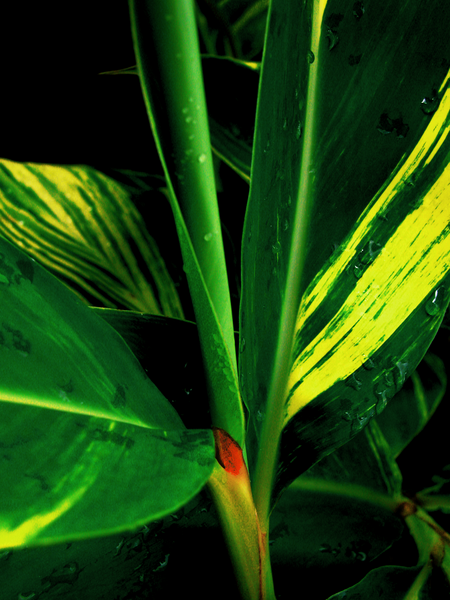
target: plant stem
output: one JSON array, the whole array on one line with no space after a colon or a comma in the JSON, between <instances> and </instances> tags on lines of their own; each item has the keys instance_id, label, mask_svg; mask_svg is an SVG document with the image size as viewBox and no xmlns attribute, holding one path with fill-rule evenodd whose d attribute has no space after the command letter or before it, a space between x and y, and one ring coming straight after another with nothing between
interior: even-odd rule
<instances>
[{"instance_id":1,"label":"plant stem","mask_svg":"<svg viewBox=\"0 0 450 600\"><path fill-rule=\"evenodd\" d=\"M207 486L216 508L224 537L230 556L242 600L275 600L268 548L268 537L261 532L258 517L251 492L249 476L239 445L224 431L213 427L216 444L216 464Z\"/></svg>"}]
</instances>

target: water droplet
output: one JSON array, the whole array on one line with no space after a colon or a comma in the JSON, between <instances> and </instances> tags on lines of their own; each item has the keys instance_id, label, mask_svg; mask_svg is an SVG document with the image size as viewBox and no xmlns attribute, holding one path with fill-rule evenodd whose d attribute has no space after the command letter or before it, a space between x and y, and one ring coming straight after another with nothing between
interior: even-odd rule
<instances>
[{"instance_id":1,"label":"water droplet","mask_svg":"<svg viewBox=\"0 0 450 600\"><path fill-rule=\"evenodd\" d=\"M240 341L240 350L241 354L243 351L244 353L246 342L245 338L242 338Z\"/></svg>"},{"instance_id":2,"label":"water droplet","mask_svg":"<svg viewBox=\"0 0 450 600\"><path fill-rule=\"evenodd\" d=\"M299 122L296 129L295 134L297 140L301 137L302 131L302 126L300 122Z\"/></svg>"},{"instance_id":3,"label":"water droplet","mask_svg":"<svg viewBox=\"0 0 450 600\"><path fill-rule=\"evenodd\" d=\"M433 89L432 93L432 97L426 97L422 99L421 106L422 112L427 115L433 114L438 108L440 102L439 98L435 89Z\"/></svg>"},{"instance_id":4,"label":"water droplet","mask_svg":"<svg viewBox=\"0 0 450 600\"><path fill-rule=\"evenodd\" d=\"M272 244L272 251L274 254L278 254L281 250L281 246L280 242L277 241L273 246Z\"/></svg>"},{"instance_id":5,"label":"water droplet","mask_svg":"<svg viewBox=\"0 0 450 600\"><path fill-rule=\"evenodd\" d=\"M442 308L441 303L445 294L445 290L444 286L440 286L440 287L436 289L428 299L425 305L425 310L429 316L434 316L438 314Z\"/></svg>"},{"instance_id":6,"label":"water droplet","mask_svg":"<svg viewBox=\"0 0 450 600\"><path fill-rule=\"evenodd\" d=\"M163 569L167 566L170 554L166 554L165 557L164 561L160 562L160 565L155 569L153 569L153 572L156 572Z\"/></svg>"},{"instance_id":7,"label":"water droplet","mask_svg":"<svg viewBox=\"0 0 450 600\"><path fill-rule=\"evenodd\" d=\"M183 107L182 109L182 113L185 114L187 114L189 110L189 108L187 107Z\"/></svg>"},{"instance_id":8,"label":"water droplet","mask_svg":"<svg viewBox=\"0 0 450 600\"><path fill-rule=\"evenodd\" d=\"M360 390L362 386L362 382L356 377L355 373L352 373L345 381L345 385L352 388L356 390Z\"/></svg>"},{"instance_id":9,"label":"water droplet","mask_svg":"<svg viewBox=\"0 0 450 600\"><path fill-rule=\"evenodd\" d=\"M387 113L382 113L380 117L379 122L376 129L382 134L385 135L392 133L394 130L394 126L392 120L389 118Z\"/></svg>"},{"instance_id":10,"label":"water droplet","mask_svg":"<svg viewBox=\"0 0 450 600\"><path fill-rule=\"evenodd\" d=\"M388 387L392 387L394 384L394 376L392 371L388 371L384 373L384 380L386 384Z\"/></svg>"},{"instance_id":11,"label":"water droplet","mask_svg":"<svg viewBox=\"0 0 450 600\"><path fill-rule=\"evenodd\" d=\"M307 60L309 64L312 64L314 62L315 58L315 57L314 53L310 50L308 50L307 55Z\"/></svg>"},{"instance_id":12,"label":"water droplet","mask_svg":"<svg viewBox=\"0 0 450 600\"><path fill-rule=\"evenodd\" d=\"M18 594L18 600L32 600L38 597L36 592L23 592Z\"/></svg>"},{"instance_id":13,"label":"water droplet","mask_svg":"<svg viewBox=\"0 0 450 600\"><path fill-rule=\"evenodd\" d=\"M191 123L192 122L192 118L193 117L189 116L185 118L185 122L187 123Z\"/></svg>"},{"instance_id":14,"label":"water droplet","mask_svg":"<svg viewBox=\"0 0 450 600\"><path fill-rule=\"evenodd\" d=\"M364 265L368 265L372 263L380 253L383 247L374 241L372 239L363 250L359 253L358 260Z\"/></svg>"},{"instance_id":15,"label":"water droplet","mask_svg":"<svg viewBox=\"0 0 450 600\"><path fill-rule=\"evenodd\" d=\"M337 33L330 28L329 29L328 27L326 36L328 39L328 48L330 51L338 45L339 39Z\"/></svg>"},{"instance_id":16,"label":"water droplet","mask_svg":"<svg viewBox=\"0 0 450 600\"><path fill-rule=\"evenodd\" d=\"M366 553L360 551L356 554L355 559L360 561L362 562L365 561L367 557Z\"/></svg>"},{"instance_id":17,"label":"water droplet","mask_svg":"<svg viewBox=\"0 0 450 600\"><path fill-rule=\"evenodd\" d=\"M287 231L289 227L289 220L290 219L286 218L283 220L282 227L284 231Z\"/></svg>"},{"instance_id":18,"label":"water droplet","mask_svg":"<svg viewBox=\"0 0 450 600\"><path fill-rule=\"evenodd\" d=\"M345 411L342 416L342 417L345 421L350 422L354 419L353 418L349 411Z\"/></svg>"},{"instance_id":19,"label":"water droplet","mask_svg":"<svg viewBox=\"0 0 450 600\"><path fill-rule=\"evenodd\" d=\"M369 423L370 419L374 416L375 412L375 408L371 408L371 409L356 417L352 423L352 432L358 432L362 430Z\"/></svg>"},{"instance_id":20,"label":"water droplet","mask_svg":"<svg viewBox=\"0 0 450 600\"><path fill-rule=\"evenodd\" d=\"M352 11L354 16L357 21L362 17L365 12L365 9L362 1L357 1L353 3Z\"/></svg>"},{"instance_id":21,"label":"water droplet","mask_svg":"<svg viewBox=\"0 0 450 600\"><path fill-rule=\"evenodd\" d=\"M381 396L376 405L376 415L380 415L386 407L388 403L388 399L386 395L386 390L383 390Z\"/></svg>"},{"instance_id":22,"label":"water droplet","mask_svg":"<svg viewBox=\"0 0 450 600\"><path fill-rule=\"evenodd\" d=\"M376 366L375 362L370 358L363 363L363 368L367 370L371 370L375 368Z\"/></svg>"},{"instance_id":23,"label":"water droplet","mask_svg":"<svg viewBox=\"0 0 450 600\"><path fill-rule=\"evenodd\" d=\"M210 241L212 239L213 235L211 232L208 232L208 233L204 235L204 240L206 241Z\"/></svg>"},{"instance_id":24,"label":"water droplet","mask_svg":"<svg viewBox=\"0 0 450 600\"><path fill-rule=\"evenodd\" d=\"M287 120L288 119L284 119L283 126L283 130L286 131L288 129Z\"/></svg>"},{"instance_id":25,"label":"water droplet","mask_svg":"<svg viewBox=\"0 0 450 600\"><path fill-rule=\"evenodd\" d=\"M193 97L189 97L188 101L191 103L193 103L194 100Z\"/></svg>"},{"instance_id":26,"label":"water droplet","mask_svg":"<svg viewBox=\"0 0 450 600\"><path fill-rule=\"evenodd\" d=\"M364 273L364 270L366 270L359 265L355 265L353 271L354 276L358 279L361 278Z\"/></svg>"},{"instance_id":27,"label":"water droplet","mask_svg":"<svg viewBox=\"0 0 450 600\"><path fill-rule=\"evenodd\" d=\"M207 156L206 158L206 154L203 153L198 156L198 162L202 164L206 162Z\"/></svg>"},{"instance_id":28,"label":"water droplet","mask_svg":"<svg viewBox=\"0 0 450 600\"><path fill-rule=\"evenodd\" d=\"M400 361L396 363L396 368L394 372L395 384L396 384L397 392L404 385L405 381L408 376L408 362L400 362Z\"/></svg>"}]
</instances>

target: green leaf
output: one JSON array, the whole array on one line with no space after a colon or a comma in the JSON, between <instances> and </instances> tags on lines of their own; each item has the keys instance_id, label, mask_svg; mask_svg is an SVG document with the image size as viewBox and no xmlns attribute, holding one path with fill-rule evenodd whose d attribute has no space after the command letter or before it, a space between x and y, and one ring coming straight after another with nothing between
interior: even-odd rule
<instances>
[{"instance_id":1,"label":"green leaf","mask_svg":"<svg viewBox=\"0 0 450 600\"><path fill-rule=\"evenodd\" d=\"M242 341L239 368L241 388L245 402L250 411L247 439L250 471L257 509L263 520L268 513L267 490L271 489L277 457L277 445L283 418L283 409L287 377L291 362L291 350L297 313L303 286L302 274L308 235L308 228L314 194L314 174L311 167L316 140L317 120L316 101L317 69L308 62L308 51L317 52L321 18L324 6L322 2L310 6L303 3L273 1L270 5L258 99L251 177L250 193L244 225L242 261L242 293L240 311L240 330ZM303 124L299 119L298 81L302 86L302 91L308 98ZM305 134L300 141L303 126Z\"/></svg>"},{"instance_id":2,"label":"green leaf","mask_svg":"<svg viewBox=\"0 0 450 600\"><path fill-rule=\"evenodd\" d=\"M353 438L346 444L338 448L308 469L299 479L321 479L328 482L347 483L354 484L394 496L400 493L402 480L395 458L421 430L431 417L438 404L444 395L446 382L442 361L436 356L428 352L425 357L397 395L393 398L384 411L372 419L362 433Z\"/></svg>"},{"instance_id":3,"label":"green leaf","mask_svg":"<svg viewBox=\"0 0 450 600\"><path fill-rule=\"evenodd\" d=\"M142 365L149 377L171 402L186 425L189 429L209 428L211 420L200 344L196 324L188 321L165 317L111 309L93 308L94 312L101 317L120 334ZM235 332L236 345L240 335Z\"/></svg>"},{"instance_id":4,"label":"green leaf","mask_svg":"<svg viewBox=\"0 0 450 600\"><path fill-rule=\"evenodd\" d=\"M431 352L427 352L424 358L400 391L392 400L387 407L376 419L390 447L394 457L397 457L420 432L430 420L444 396L447 386L447 378L443 361Z\"/></svg>"},{"instance_id":5,"label":"green leaf","mask_svg":"<svg viewBox=\"0 0 450 600\"><path fill-rule=\"evenodd\" d=\"M0 547L41 544L102 535L130 529L174 511L192 498L208 480L213 467L215 453L212 432L205 430L186 430L176 411L148 378L138 361L118 334L32 259L0 237L0 301L2 316L0 331L0 348L2 371L0 388L1 440L3 459L0 469L4 490L0 498Z\"/></svg>"},{"instance_id":6,"label":"green leaf","mask_svg":"<svg viewBox=\"0 0 450 600\"><path fill-rule=\"evenodd\" d=\"M292 591L295 582L302 581L302 588L309 590L310 597L321 599L345 585L356 581L365 575L371 563L399 539L403 530L403 523L388 506L396 504L386 496L367 493L365 498L355 494L355 486L345 485L326 488L324 482L309 480L306 484L298 481L285 492L273 512L270 520L271 556L277 593L284 598L286 592Z\"/></svg>"},{"instance_id":7,"label":"green leaf","mask_svg":"<svg viewBox=\"0 0 450 600\"><path fill-rule=\"evenodd\" d=\"M161 3L149 0L145 3L129 1L133 40L143 94L150 122L167 181L168 195L173 211L198 328L207 381L213 425L224 429L240 444L244 444L244 418L238 383L231 305L214 178L193 2L189 0L172 0Z\"/></svg>"},{"instance_id":8,"label":"green leaf","mask_svg":"<svg viewBox=\"0 0 450 600\"><path fill-rule=\"evenodd\" d=\"M255 136L250 197L244 232L243 272L240 332L246 344L240 359L241 388L251 413L248 435L250 470L255 474L255 495L263 496L271 480L271 469L266 457L279 456L271 507L290 481L362 430L374 415L380 413L422 359L439 326L449 301L450 242L449 231L450 214L446 194L450 180L448 63L435 62L435 90L430 89L429 68L417 68L416 53L426 45L449 44L444 26L435 32L436 17L442 18L442 4L410 0L407 11L397 12L395 1L382 4L359 18L352 13L352 5L339 0L305 4L273 0L269 14L267 43L263 62ZM292 362L286 354L292 329L292 312L298 310ZM383 126L392 133L383 135L379 121L387 103L390 108ZM307 240L297 222L304 209L303 225L311 223ZM285 363L292 365L287 392ZM361 51L361 62L347 60ZM396 68L399 54L403 56L400 74ZM415 77L424 71L429 79L425 82ZM293 278L291 266L304 273ZM400 104L403 116L393 115ZM308 205L314 211L308 222Z\"/></svg>"},{"instance_id":9,"label":"green leaf","mask_svg":"<svg viewBox=\"0 0 450 600\"><path fill-rule=\"evenodd\" d=\"M339 593L331 595L328 600L358 600L362 598L369 600L373 600L384 597L390 600L413 600L419 596L411 596L407 593L414 585L417 580L421 581L422 567L384 566L370 572L361 582ZM426 600L437 600L437 596L422 595L421 593L420 598Z\"/></svg>"},{"instance_id":10,"label":"green leaf","mask_svg":"<svg viewBox=\"0 0 450 600\"><path fill-rule=\"evenodd\" d=\"M61 166L14 162L2 159L0 163L0 233L18 245L66 283L77 295L91 304L99 302L109 308L120 307L182 318L183 313L179 297L154 240L149 234L142 219L131 198L130 188L88 166Z\"/></svg>"}]
</instances>

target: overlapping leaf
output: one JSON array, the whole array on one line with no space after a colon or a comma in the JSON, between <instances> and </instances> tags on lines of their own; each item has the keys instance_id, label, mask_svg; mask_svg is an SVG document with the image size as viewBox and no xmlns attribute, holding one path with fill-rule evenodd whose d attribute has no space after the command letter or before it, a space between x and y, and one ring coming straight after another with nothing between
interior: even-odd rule
<instances>
[{"instance_id":1,"label":"overlapping leaf","mask_svg":"<svg viewBox=\"0 0 450 600\"><path fill-rule=\"evenodd\" d=\"M244 234L241 334L246 343L240 358L241 387L252 414L248 434L250 466L256 477L256 494L270 482L263 465L280 437L279 461L271 506L286 485L315 462L356 435L387 404L421 360L439 326L450 299L447 289L450 268L449 207L446 197L450 182L448 65L436 60L431 83L429 58L418 64L410 44L422 48L426 39L440 56L449 37L435 25L442 5L412 0L400 15L394 1L356 11L348 3L334 0L316 3L272 2L259 93L250 196ZM283 392L285 377L281 362L291 362L280 352L292 327L292 314L296 291L303 294L297 319L293 361L287 392ZM306 241L300 222L311 226ZM292 274L304 265L302 280ZM400 72L395 68L402 55Z\"/></svg>"},{"instance_id":2,"label":"overlapping leaf","mask_svg":"<svg viewBox=\"0 0 450 600\"><path fill-rule=\"evenodd\" d=\"M83 299L88 299L90 304L99 303L110 308L121 307L152 313L182 318L183 312L177 292L154 240L149 234L138 211L131 200L129 188L89 166L61 166L14 162L2 159L0 163L0 232L8 239L18 245L66 283Z\"/></svg>"},{"instance_id":3,"label":"overlapping leaf","mask_svg":"<svg viewBox=\"0 0 450 600\"><path fill-rule=\"evenodd\" d=\"M176 510L194 496L208 480L214 461L214 443L209 430L187 430L175 410L150 380L121 337L36 262L1 237L0 242L0 298L2 318L0 328L1 375L0 380L0 436L3 459L0 468L3 489L0 499L0 547L40 544L101 535L131 528Z\"/></svg>"}]
</instances>

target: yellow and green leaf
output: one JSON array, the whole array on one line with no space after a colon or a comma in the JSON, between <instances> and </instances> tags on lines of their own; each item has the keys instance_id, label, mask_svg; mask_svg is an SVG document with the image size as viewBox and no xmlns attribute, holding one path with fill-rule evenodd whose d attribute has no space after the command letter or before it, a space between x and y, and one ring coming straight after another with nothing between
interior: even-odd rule
<instances>
[{"instance_id":1,"label":"yellow and green leaf","mask_svg":"<svg viewBox=\"0 0 450 600\"><path fill-rule=\"evenodd\" d=\"M395 1L354 13L352 5L338 0L298 3L273 0L270 6L265 53L263 58L253 153L250 194L244 230L243 272L240 333L242 339L239 370L243 395L251 414L247 434L250 472L258 509L269 513L283 489L310 466L358 434L375 414L379 414L419 363L437 331L450 300L450 212L449 65L442 59L433 62L433 82L429 78L430 57L419 61L411 48L430 42L429 52L443 56L442 40L449 44L442 28L434 29L441 4L410 0L401 15L395 11ZM264 490L273 485L270 509L265 503ZM270 462L277 467L273 481Z\"/></svg>"},{"instance_id":2,"label":"yellow and green leaf","mask_svg":"<svg viewBox=\"0 0 450 600\"><path fill-rule=\"evenodd\" d=\"M2 312L0 328L0 434L3 459L0 470L4 491L0 498L0 548L26 545L38 545L98 536L131 529L177 510L198 493L208 480L215 462L213 435L208 429L187 429L171 404L151 381L122 338L111 327L35 261L4 239L0 237L0 293Z\"/></svg>"},{"instance_id":3,"label":"yellow and green leaf","mask_svg":"<svg viewBox=\"0 0 450 600\"><path fill-rule=\"evenodd\" d=\"M25 251L63 281L82 299L88 303L113 308L122 308L182 318L183 312L178 294L154 239L149 234L141 216L133 203L129 189L90 166L63 166L14 162L3 158L0 162L0 233Z\"/></svg>"}]
</instances>

